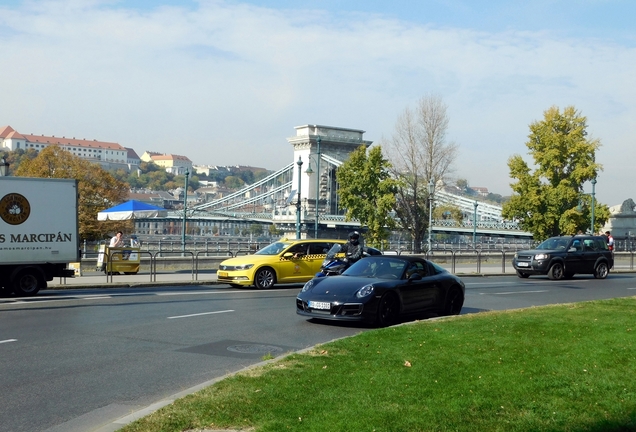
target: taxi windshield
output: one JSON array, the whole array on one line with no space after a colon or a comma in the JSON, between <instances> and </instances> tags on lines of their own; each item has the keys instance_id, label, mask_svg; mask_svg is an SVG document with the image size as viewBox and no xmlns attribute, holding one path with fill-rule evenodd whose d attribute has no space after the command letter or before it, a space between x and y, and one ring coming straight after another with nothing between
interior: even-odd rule
<instances>
[{"instance_id":1,"label":"taxi windshield","mask_svg":"<svg viewBox=\"0 0 636 432\"><path fill-rule=\"evenodd\" d=\"M254 253L257 255L277 255L281 253L285 249L289 247L292 243L275 242Z\"/></svg>"}]
</instances>

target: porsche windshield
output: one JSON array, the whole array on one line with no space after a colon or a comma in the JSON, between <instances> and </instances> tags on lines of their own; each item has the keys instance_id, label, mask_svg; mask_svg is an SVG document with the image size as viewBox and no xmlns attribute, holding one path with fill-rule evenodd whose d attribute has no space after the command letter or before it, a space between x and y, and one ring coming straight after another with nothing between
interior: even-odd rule
<instances>
[{"instance_id":1,"label":"porsche windshield","mask_svg":"<svg viewBox=\"0 0 636 432\"><path fill-rule=\"evenodd\" d=\"M363 258L352 265L342 274L346 276L365 277L383 279L401 279L407 263L402 260L383 257L377 257L372 257Z\"/></svg>"},{"instance_id":2,"label":"porsche windshield","mask_svg":"<svg viewBox=\"0 0 636 432\"><path fill-rule=\"evenodd\" d=\"M263 248L256 252L254 253L257 255L277 255L281 253L284 249L288 248L291 244L292 243L276 242L275 242Z\"/></svg>"}]
</instances>

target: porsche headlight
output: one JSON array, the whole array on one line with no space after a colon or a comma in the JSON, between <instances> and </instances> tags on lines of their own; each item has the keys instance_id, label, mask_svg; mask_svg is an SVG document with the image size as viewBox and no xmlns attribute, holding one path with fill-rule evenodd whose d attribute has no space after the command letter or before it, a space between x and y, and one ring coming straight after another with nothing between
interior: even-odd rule
<instances>
[{"instance_id":1,"label":"porsche headlight","mask_svg":"<svg viewBox=\"0 0 636 432\"><path fill-rule=\"evenodd\" d=\"M370 295L374 292L374 288L373 285L367 285L358 290L355 297L360 298L366 297Z\"/></svg>"},{"instance_id":2,"label":"porsche headlight","mask_svg":"<svg viewBox=\"0 0 636 432\"><path fill-rule=\"evenodd\" d=\"M309 290L313 287L314 283L314 281L313 279L305 283L301 291L301 292L305 292Z\"/></svg>"},{"instance_id":3,"label":"porsche headlight","mask_svg":"<svg viewBox=\"0 0 636 432\"><path fill-rule=\"evenodd\" d=\"M549 254L543 253L541 254L539 254L535 255L535 259L538 260L542 260L547 259L549 258Z\"/></svg>"},{"instance_id":4,"label":"porsche headlight","mask_svg":"<svg viewBox=\"0 0 636 432\"><path fill-rule=\"evenodd\" d=\"M235 270L246 270L250 269L255 265L253 264L244 264L240 265L237 265L235 266Z\"/></svg>"}]
</instances>

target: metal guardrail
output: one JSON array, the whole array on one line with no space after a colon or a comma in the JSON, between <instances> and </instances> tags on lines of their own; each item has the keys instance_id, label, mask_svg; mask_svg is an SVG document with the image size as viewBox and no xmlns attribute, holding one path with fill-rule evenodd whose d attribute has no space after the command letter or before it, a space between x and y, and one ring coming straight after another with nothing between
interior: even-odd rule
<instances>
[{"instance_id":1,"label":"metal guardrail","mask_svg":"<svg viewBox=\"0 0 636 432\"><path fill-rule=\"evenodd\" d=\"M435 250L430 253L418 254L414 255L422 256L431 261L448 268L445 264L449 264L451 273L457 273L458 267L464 262L470 266L463 265L463 273L471 266L476 274L489 274L483 271L483 266L492 259L494 264L501 265L501 273L506 274L512 266L506 266L506 261L511 260L513 252L501 250L497 251L484 251L477 249L471 250ZM175 251L174 255L186 255L188 260L179 260L181 264L188 263L187 269L191 270L191 280L198 280L202 262L223 258L206 256L206 251L190 252ZM614 252L614 269L634 271L636 251ZM153 254L149 252L141 251L147 258L141 261L149 266L149 274L150 282L157 282L158 264L162 261L170 261L170 258L166 259L158 253ZM400 255L406 252L396 250L386 250L385 255ZM113 282L113 274L106 274L108 284ZM122 253L120 250L112 253ZM85 255L99 255L95 253ZM514 270L508 274L515 274Z\"/></svg>"}]
</instances>

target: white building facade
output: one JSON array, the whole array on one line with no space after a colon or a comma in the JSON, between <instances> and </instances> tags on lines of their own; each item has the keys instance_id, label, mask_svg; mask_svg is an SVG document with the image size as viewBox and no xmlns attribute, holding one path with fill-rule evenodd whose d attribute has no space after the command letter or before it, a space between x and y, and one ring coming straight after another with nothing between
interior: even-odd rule
<instances>
[{"instance_id":1,"label":"white building facade","mask_svg":"<svg viewBox=\"0 0 636 432\"><path fill-rule=\"evenodd\" d=\"M124 147L116 143L93 140L71 138L28 134L21 134L9 126L0 127L0 148L4 148L10 151L14 151L20 149L27 150L32 149L38 152L51 145L56 145L76 156L95 162L123 164L128 164L128 150Z\"/></svg>"}]
</instances>

